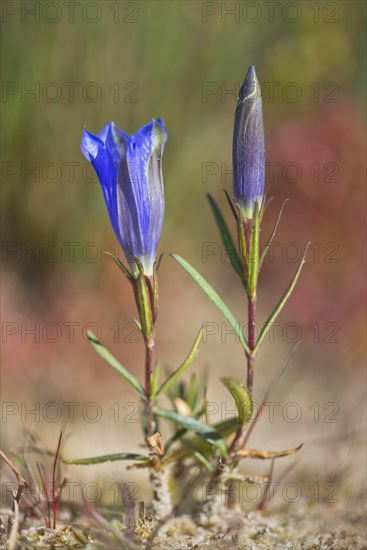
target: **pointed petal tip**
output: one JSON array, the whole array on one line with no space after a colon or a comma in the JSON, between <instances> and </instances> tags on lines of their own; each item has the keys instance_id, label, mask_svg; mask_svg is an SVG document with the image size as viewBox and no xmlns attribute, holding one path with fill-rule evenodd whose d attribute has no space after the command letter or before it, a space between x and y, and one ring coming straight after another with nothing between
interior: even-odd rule
<instances>
[{"instance_id":1,"label":"pointed petal tip","mask_svg":"<svg viewBox=\"0 0 367 550\"><path fill-rule=\"evenodd\" d=\"M248 69L247 76L251 75L252 78L256 77L256 73L255 66L253 65L249 65Z\"/></svg>"},{"instance_id":2,"label":"pointed petal tip","mask_svg":"<svg viewBox=\"0 0 367 550\"><path fill-rule=\"evenodd\" d=\"M247 72L239 94L239 103L241 103L247 99L250 98L254 100L261 98L261 92L260 83L259 83L254 65L250 65Z\"/></svg>"},{"instance_id":3,"label":"pointed petal tip","mask_svg":"<svg viewBox=\"0 0 367 550\"><path fill-rule=\"evenodd\" d=\"M159 126L158 127L158 128L163 130L164 131L168 134L167 128L165 126L163 118L159 116L155 120L154 117L152 121L153 123L153 127Z\"/></svg>"},{"instance_id":4,"label":"pointed petal tip","mask_svg":"<svg viewBox=\"0 0 367 550\"><path fill-rule=\"evenodd\" d=\"M98 147L101 141L98 137L91 133L84 126L81 143L80 147L83 154L88 161L90 161L96 158L98 151Z\"/></svg>"},{"instance_id":5,"label":"pointed petal tip","mask_svg":"<svg viewBox=\"0 0 367 550\"><path fill-rule=\"evenodd\" d=\"M153 119L153 124L152 128L155 133L156 133L157 137L161 140L163 146L165 144L168 138L169 134L164 124L163 118L159 117L157 119Z\"/></svg>"},{"instance_id":6,"label":"pointed petal tip","mask_svg":"<svg viewBox=\"0 0 367 550\"><path fill-rule=\"evenodd\" d=\"M164 128L165 127L163 118L159 116L156 120L158 124Z\"/></svg>"}]
</instances>

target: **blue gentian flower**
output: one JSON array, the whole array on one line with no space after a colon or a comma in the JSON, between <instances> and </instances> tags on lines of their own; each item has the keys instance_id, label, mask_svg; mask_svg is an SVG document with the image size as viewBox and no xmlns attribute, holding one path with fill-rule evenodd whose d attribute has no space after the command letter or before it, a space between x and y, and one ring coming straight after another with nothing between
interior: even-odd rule
<instances>
[{"instance_id":1,"label":"blue gentian flower","mask_svg":"<svg viewBox=\"0 0 367 550\"><path fill-rule=\"evenodd\" d=\"M168 134L162 119L158 118L142 127L134 134L130 136L121 130L111 122L106 124L97 136L84 129L81 146L82 153L92 164L100 181L112 226L134 274L138 274L134 256L139 259L147 276L152 275L156 252L162 229L164 214L164 192L161 161Z\"/></svg>"},{"instance_id":2,"label":"blue gentian flower","mask_svg":"<svg viewBox=\"0 0 367 550\"><path fill-rule=\"evenodd\" d=\"M235 116L233 144L233 190L235 198L241 209L245 218L252 219L256 202L259 208L262 204L264 193L265 165L265 147L261 91L259 82L257 78L254 66L250 66L240 91Z\"/></svg>"}]
</instances>

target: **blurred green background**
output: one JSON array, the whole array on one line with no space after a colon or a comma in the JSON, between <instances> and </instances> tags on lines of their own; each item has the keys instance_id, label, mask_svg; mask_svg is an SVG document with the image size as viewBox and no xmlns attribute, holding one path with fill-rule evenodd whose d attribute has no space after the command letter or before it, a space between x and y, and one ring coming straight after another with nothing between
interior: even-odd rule
<instances>
[{"instance_id":1,"label":"blurred green background","mask_svg":"<svg viewBox=\"0 0 367 550\"><path fill-rule=\"evenodd\" d=\"M130 424L125 418L135 397L124 382L95 356L85 337L87 326L96 325L103 340L129 369L142 378L142 345L132 332L131 317L136 315L130 288L104 250L117 249L98 183L79 149L83 126L96 133L109 119L131 134L153 117L162 116L170 134L163 161L166 196L166 216L159 252L178 252L200 270L245 323L245 299L223 255L206 197L211 192L230 216L222 188L231 190L231 146L236 95L250 63L255 65L262 86L266 141L268 197L274 197L263 221L263 239L269 234L283 199L289 198L277 235L272 257L266 263L260 280L258 318L262 323L289 282L306 241L312 242L308 260L296 291L281 316L272 341L267 341L259 357L255 379L255 399L259 400L297 339L301 339L291 365L280 383L273 401L300 403L303 417L296 425L279 416L277 441L268 436L275 430L267 421L258 431L258 445L282 447L303 440L349 434L350 422L356 432L363 412L364 395L365 173L365 47L366 3L358 1L308 2L233 2L166 1L106 2L2 2L2 362L3 400L20 406L5 417L3 433L6 447L16 446L20 427L30 426L54 445L61 425L66 424L72 433L68 454L81 456L123 450L139 441L136 419ZM212 305L173 260L166 255L160 271L160 312L157 350L164 368L173 368L185 356L201 323L211 323L212 330L193 369L209 371L209 400L234 408L217 379L223 374L243 377L244 357ZM38 403L78 401L75 426L65 414L53 422L41 412L40 418L21 413ZM325 418L330 402L338 405L337 423L316 422L311 408L316 401ZM100 404L103 416L94 423L82 416L82 405L91 402ZM328 452L337 463L344 461L345 446ZM324 469L311 444L305 456ZM116 422L111 409L118 402L123 413Z\"/></svg>"}]
</instances>

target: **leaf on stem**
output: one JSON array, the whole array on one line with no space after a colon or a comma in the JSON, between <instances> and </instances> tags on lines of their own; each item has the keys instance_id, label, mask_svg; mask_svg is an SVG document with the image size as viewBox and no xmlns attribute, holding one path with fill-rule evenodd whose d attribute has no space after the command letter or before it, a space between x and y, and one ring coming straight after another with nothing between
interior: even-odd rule
<instances>
[{"instance_id":1,"label":"leaf on stem","mask_svg":"<svg viewBox=\"0 0 367 550\"><path fill-rule=\"evenodd\" d=\"M88 330L87 333L88 340L91 342L94 348L101 357L117 372L143 396L145 396L145 390L137 379L107 350L97 338L92 331Z\"/></svg>"},{"instance_id":2,"label":"leaf on stem","mask_svg":"<svg viewBox=\"0 0 367 550\"><path fill-rule=\"evenodd\" d=\"M179 397L174 397L173 401L176 411L180 414L187 416L194 416L193 411L187 402L183 399Z\"/></svg>"},{"instance_id":3,"label":"leaf on stem","mask_svg":"<svg viewBox=\"0 0 367 550\"><path fill-rule=\"evenodd\" d=\"M131 283L132 282L134 278L130 271L128 270L120 259L115 256L111 253L106 251L105 254L109 255L124 274L128 279Z\"/></svg>"},{"instance_id":4,"label":"leaf on stem","mask_svg":"<svg viewBox=\"0 0 367 550\"><path fill-rule=\"evenodd\" d=\"M232 200L227 190L225 188L224 191L225 194L229 205L235 220L238 221L238 213L237 213L232 201Z\"/></svg>"},{"instance_id":5,"label":"leaf on stem","mask_svg":"<svg viewBox=\"0 0 367 550\"><path fill-rule=\"evenodd\" d=\"M78 459L73 460L69 460L63 459L63 462L67 464L78 465L85 465L98 464L110 461L129 460L133 460L149 462L149 457L140 454L132 453L116 453L114 454L104 455L100 456Z\"/></svg>"},{"instance_id":6,"label":"leaf on stem","mask_svg":"<svg viewBox=\"0 0 367 550\"><path fill-rule=\"evenodd\" d=\"M225 220L217 204L213 198L209 193L207 196L215 218L216 222L218 228L228 257L233 268L243 282L243 272L241 262L230 232Z\"/></svg>"},{"instance_id":7,"label":"leaf on stem","mask_svg":"<svg viewBox=\"0 0 367 550\"><path fill-rule=\"evenodd\" d=\"M198 334L193 346L185 360L180 367L175 370L166 380L161 386L157 392L156 391L155 397L157 397L162 393L168 390L171 386L192 363L198 351L198 348L202 340L203 334L203 329L201 329Z\"/></svg>"},{"instance_id":8,"label":"leaf on stem","mask_svg":"<svg viewBox=\"0 0 367 550\"><path fill-rule=\"evenodd\" d=\"M213 466L205 456L198 451L193 451L193 455L197 458L198 461L202 463L207 470L207 471L212 472L214 471L214 467Z\"/></svg>"},{"instance_id":9,"label":"leaf on stem","mask_svg":"<svg viewBox=\"0 0 367 550\"><path fill-rule=\"evenodd\" d=\"M155 366L152 372L151 373L151 396L152 400L155 398L158 386L159 386L160 372L160 363L158 359L155 364Z\"/></svg>"},{"instance_id":10,"label":"leaf on stem","mask_svg":"<svg viewBox=\"0 0 367 550\"><path fill-rule=\"evenodd\" d=\"M289 456L296 453L303 447L303 443L298 446L298 447L285 450L281 451L265 451L258 449L242 449L236 452L236 456L243 458L272 459Z\"/></svg>"},{"instance_id":11,"label":"leaf on stem","mask_svg":"<svg viewBox=\"0 0 367 550\"><path fill-rule=\"evenodd\" d=\"M272 241L276 233L282 214L284 208L286 203L290 199L286 199L283 203L279 212L275 225L271 234L260 256L259 269L261 269L262 264Z\"/></svg>"},{"instance_id":12,"label":"leaf on stem","mask_svg":"<svg viewBox=\"0 0 367 550\"><path fill-rule=\"evenodd\" d=\"M166 451L173 443L179 439L184 447L179 448L169 455L170 460L175 461L190 454L189 448L196 451L205 456L212 455L212 446L206 441L196 435L186 437L187 432L185 429L181 429L172 437L166 445ZM227 420L214 424L213 427L220 435L223 439L229 436L237 430L239 422L239 417L234 417Z\"/></svg>"},{"instance_id":13,"label":"leaf on stem","mask_svg":"<svg viewBox=\"0 0 367 550\"><path fill-rule=\"evenodd\" d=\"M307 243L302 259L298 268L296 272L287 289L281 298L279 302L273 311L264 325L256 342L255 347L252 353L254 356L258 350L261 343L265 337L268 332L271 325L275 320L283 308L292 292L296 284L301 272L303 266L306 260L307 251L310 243Z\"/></svg>"},{"instance_id":14,"label":"leaf on stem","mask_svg":"<svg viewBox=\"0 0 367 550\"><path fill-rule=\"evenodd\" d=\"M218 423L214 424L214 427L222 437L227 437L236 431L237 428L239 423L239 418L237 417L232 417L232 418L222 421Z\"/></svg>"},{"instance_id":15,"label":"leaf on stem","mask_svg":"<svg viewBox=\"0 0 367 550\"><path fill-rule=\"evenodd\" d=\"M134 319L132 319L135 324L140 332L142 332L142 328L139 320L134 317L132 318Z\"/></svg>"},{"instance_id":16,"label":"leaf on stem","mask_svg":"<svg viewBox=\"0 0 367 550\"><path fill-rule=\"evenodd\" d=\"M243 217L241 211L238 206L238 236L241 255L244 272L244 285L246 289L248 285L248 273L249 269L248 260L247 248L246 233L245 224L247 223Z\"/></svg>"},{"instance_id":17,"label":"leaf on stem","mask_svg":"<svg viewBox=\"0 0 367 550\"><path fill-rule=\"evenodd\" d=\"M223 454L227 454L227 449L225 441L221 437L217 430L211 426L205 424L196 418L183 415L173 411L153 407L153 412L158 416L160 416L202 437L212 445L220 449Z\"/></svg>"},{"instance_id":18,"label":"leaf on stem","mask_svg":"<svg viewBox=\"0 0 367 550\"><path fill-rule=\"evenodd\" d=\"M152 329L152 314L153 306L151 302L151 293L148 284L149 284L145 275L143 267L140 261L137 257L133 257L139 270L139 276L134 280L137 299L137 303L139 311L140 321L143 335L145 339L151 335Z\"/></svg>"},{"instance_id":19,"label":"leaf on stem","mask_svg":"<svg viewBox=\"0 0 367 550\"><path fill-rule=\"evenodd\" d=\"M189 263L180 256L176 254L170 254L187 272L200 287L221 312L227 320L238 336L243 347L246 353L250 353L248 344L243 334L240 323L237 321L232 313L215 290L211 286Z\"/></svg>"},{"instance_id":20,"label":"leaf on stem","mask_svg":"<svg viewBox=\"0 0 367 550\"><path fill-rule=\"evenodd\" d=\"M260 214L259 209L257 203L255 203L254 213L251 224L250 241L249 245L248 258L248 292L250 296L254 296L256 292L257 283L259 268L259 248L260 218Z\"/></svg>"},{"instance_id":21,"label":"leaf on stem","mask_svg":"<svg viewBox=\"0 0 367 550\"><path fill-rule=\"evenodd\" d=\"M222 378L221 380L231 394L235 401L237 410L239 414L239 420L243 425L248 423L251 419L253 412L253 403L251 395L246 385L238 380L231 378Z\"/></svg>"}]
</instances>

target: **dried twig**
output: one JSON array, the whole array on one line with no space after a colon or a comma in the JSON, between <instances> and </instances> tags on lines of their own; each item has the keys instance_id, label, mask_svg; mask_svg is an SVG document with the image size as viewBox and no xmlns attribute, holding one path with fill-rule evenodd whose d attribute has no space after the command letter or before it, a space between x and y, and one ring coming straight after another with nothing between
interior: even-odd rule
<instances>
[{"instance_id":1,"label":"dried twig","mask_svg":"<svg viewBox=\"0 0 367 550\"><path fill-rule=\"evenodd\" d=\"M11 527L10 532L8 543L8 550L15 550L17 542L17 538L19 523L19 503L21 499L22 494L26 486L26 481L23 477L18 469L2 450L0 450L0 455L1 457L12 471L16 478L18 483L17 492L13 491L13 510L14 516L12 522L10 523Z\"/></svg>"},{"instance_id":2,"label":"dried twig","mask_svg":"<svg viewBox=\"0 0 367 550\"><path fill-rule=\"evenodd\" d=\"M18 487L17 491L13 496L17 503L19 503L22 494L27 484L26 481L21 474L17 468L13 463L5 454L1 449L0 451L0 456L5 462L12 471L14 474L16 478L18 483Z\"/></svg>"},{"instance_id":3,"label":"dried twig","mask_svg":"<svg viewBox=\"0 0 367 550\"><path fill-rule=\"evenodd\" d=\"M14 518L11 529L8 541L8 550L15 550L17 542L17 538L19 522L19 504L14 495L14 502L13 500L14 508Z\"/></svg>"}]
</instances>

